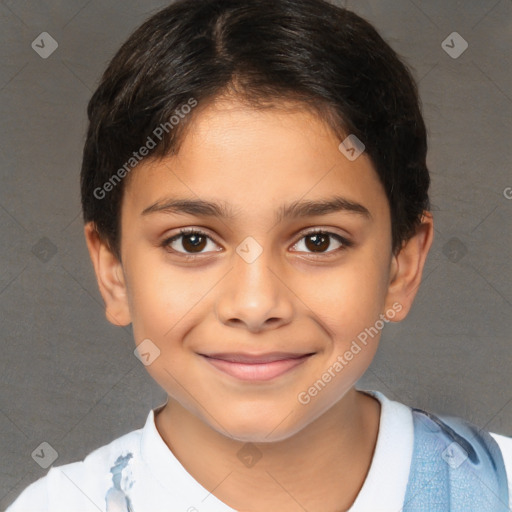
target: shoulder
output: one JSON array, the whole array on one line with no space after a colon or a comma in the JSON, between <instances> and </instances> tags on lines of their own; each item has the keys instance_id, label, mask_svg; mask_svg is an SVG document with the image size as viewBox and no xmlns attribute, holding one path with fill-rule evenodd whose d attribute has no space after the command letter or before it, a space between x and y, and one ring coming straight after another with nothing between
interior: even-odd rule
<instances>
[{"instance_id":1,"label":"shoulder","mask_svg":"<svg viewBox=\"0 0 512 512\"><path fill-rule=\"evenodd\" d=\"M399 510L406 503L409 507L402 510L436 510L441 495L456 492L472 496L476 491L477 497L468 510L502 510L499 505L494 508L486 502L486 494L491 494L491 499L500 496L500 503L507 503L507 495L510 502L509 507L512 512L512 438L482 430L465 419L452 416L438 415L391 400L378 391L358 390L373 395L381 404L381 421L374 458L366 481L356 504L365 506L354 510L370 510L376 507L372 499L376 485L385 484L387 491L378 489L379 497L385 496L386 505L391 504L393 509ZM480 509L475 503L484 501L484 505Z\"/></svg>"},{"instance_id":2,"label":"shoulder","mask_svg":"<svg viewBox=\"0 0 512 512\"><path fill-rule=\"evenodd\" d=\"M500 449L504 462L507 476L509 493L510 507L512 511L512 437L508 437L500 434L490 433L490 434L494 439L497 443Z\"/></svg>"},{"instance_id":3,"label":"shoulder","mask_svg":"<svg viewBox=\"0 0 512 512\"><path fill-rule=\"evenodd\" d=\"M490 432L490 434L495 440L498 443L507 467L511 467L511 473L512 471L512 437L505 436L503 435Z\"/></svg>"},{"instance_id":4,"label":"shoulder","mask_svg":"<svg viewBox=\"0 0 512 512\"><path fill-rule=\"evenodd\" d=\"M36 511L41 512L68 511L72 509L77 511L104 510L106 494L113 484L113 476L116 466L132 458L136 459L140 458L140 441L143 429L138 429L124 435L103 446L98 448L86 456L83 460L51 468L46 475L28 486L11 505L6 512L15 512Z\"/></svg>"},{"instance_id":5,"label":"shoulder","mask_svg":"<svg viewBox=\"0 0 512 512\"><path fill-rule=\"evenodd\" d=\"M413 418L415 426L414 451L406 501L422 500L432 504L442 496L445 501L465 507L475 506L475 510L489 511L508 510L510 479L510 474L505 465L506 455L491 433L481 429L467 420L452 416L438 415L413 407ZM426 487L422 484L425 479L429 483Z\"/></svg>"}]
</instances>

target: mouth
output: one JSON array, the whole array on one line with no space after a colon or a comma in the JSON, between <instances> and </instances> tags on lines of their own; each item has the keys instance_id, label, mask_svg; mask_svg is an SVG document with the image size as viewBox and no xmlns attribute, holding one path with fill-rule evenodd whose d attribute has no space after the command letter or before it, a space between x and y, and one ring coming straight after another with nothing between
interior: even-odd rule
<instances>
[{"instance_id":1,"label":"mouth","mask_svg":"<svg viewBox=\"0 0 512 512\"><path fill-rule=\"evenodd\" d=\"M278 377L295 369L311 357L315 353L299 354L293 353L273 352L275 353L257 354L233 353L199 354L207 362L218 370L240 380L249 381L267 381Z\"/></svg>"}]
</instances>

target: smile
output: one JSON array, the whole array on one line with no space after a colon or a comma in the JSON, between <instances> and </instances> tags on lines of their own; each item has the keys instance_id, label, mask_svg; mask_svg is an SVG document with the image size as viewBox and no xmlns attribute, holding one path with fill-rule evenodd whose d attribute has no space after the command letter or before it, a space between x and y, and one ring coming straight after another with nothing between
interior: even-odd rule
<instances>
[{"instance_id":1,"label":"smile","mask_svg":"<svg viewBox=\"0 0 512 512\"><path fill-rule=\"evenodd\" d=\"M251 381L267 381L278 377L298 367L310 357L314 353L302 354L296 354L274 353L258 355L242 354L231 353L233 354L216 354L208 355L200 354L208 363L217 369L227 374L240 380Z\"/></svg>"}]
</instances>

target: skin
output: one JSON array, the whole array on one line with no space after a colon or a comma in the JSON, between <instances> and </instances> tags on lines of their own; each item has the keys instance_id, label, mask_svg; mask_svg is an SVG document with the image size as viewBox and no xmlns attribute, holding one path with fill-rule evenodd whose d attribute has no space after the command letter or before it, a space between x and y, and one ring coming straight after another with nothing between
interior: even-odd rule
<instances>
[{"instance_id":1,"label":"skin","mask_svg":"<svg viewBox=\"0 0 512 512\"><path fill-rule=\"evenodd\" d=\"M207 489L235 510L257 512L269 510L323 512L348 510L361 488L370 466L378 434L380 411L379 401L353 388L356 381L365 373L377 349L380 334L372 338L306 405L296 398L313 385L365 329L374 326L380 315L394 309L394 322L406 317L419 285L425 260L433 239L433 216L425 211L415 235L394 255L391 246L391 223L388 199L370 160L365 153L351 162L338 150L339 138L315 115L302 108L254 110L229 95L198 109L177 154L139 164L126 184L121 213L121 262L115 257L90 223L85 226L85 236L105 304L107 318L117 326L132 323L136 345L148 337L161 353L146 369L168 394L168 401L154 420L163 439L190 474ZM314 354L294 369L267 382L241 381L218 370L199 354L218 352L266 353L276 351ZM295 201L331 199L335 194L367 208L369 216L347 211L276 221L277 208ZM233 219L168 212L140 213L148 207L170 197L223 201L233 209ZM197 255L189 237L180 237L166 247L164 242L184 228L199 228L208 235ZM344 246L332 238L318 250L305 233L316 228L345 237L353 245ZM263 252L250 264L235 251L247 237L253 237ZM250 468L236 454L243 447L260 450L261 458Z\"/></svg>"}]
</instances>

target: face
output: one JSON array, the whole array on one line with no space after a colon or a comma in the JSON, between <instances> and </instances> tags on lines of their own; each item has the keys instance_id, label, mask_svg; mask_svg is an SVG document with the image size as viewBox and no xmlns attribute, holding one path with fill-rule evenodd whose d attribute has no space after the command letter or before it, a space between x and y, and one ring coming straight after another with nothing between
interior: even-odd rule
<instances>
[{"instance_id":1,"label":"face","mask_svg":"<svg viewBox=\"0 0 512 512\"><path fill-rule=\"evenodd\" d=\"M241 441L268 441L284 439L298 432L343 398L367 369L375 354L382 327L387 321L401 319L409 306L409 299L397 292L398 260L392 255L390 211L386 195L369 158L364 153L352 162L338 148L341 141L316 116L301 109L256 111L233 100L225 100L211 105L199 113L190 126L177 155L139 165L128 181L121 211L122 241L117 287L125 291L104 299L119 323L132 322L136 345L144 341L150 363L146 369L174 400L215 430Z\"/></svg>"}]
</instances>

